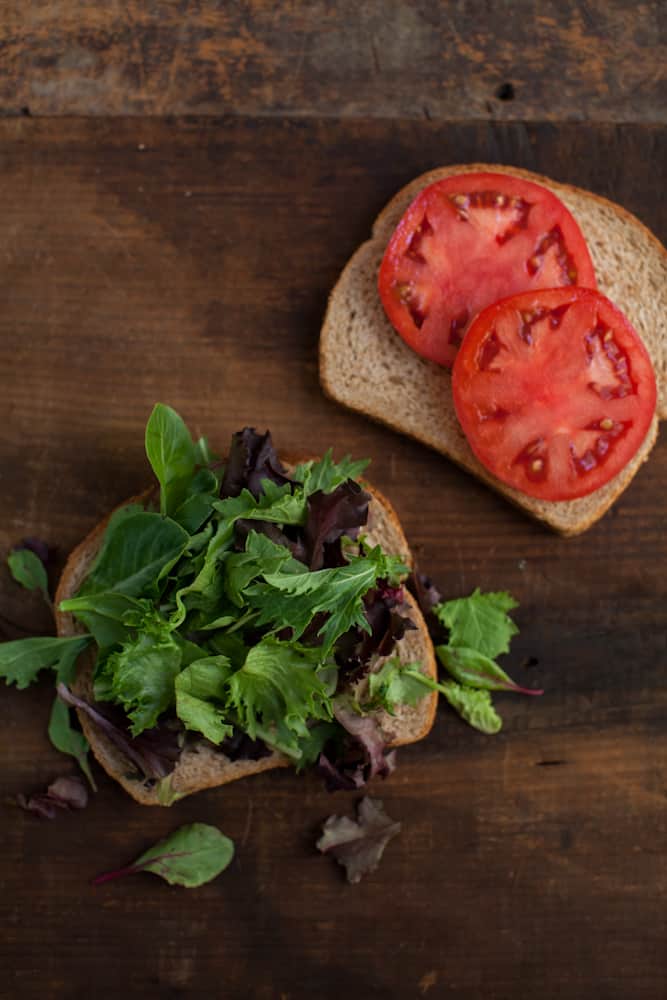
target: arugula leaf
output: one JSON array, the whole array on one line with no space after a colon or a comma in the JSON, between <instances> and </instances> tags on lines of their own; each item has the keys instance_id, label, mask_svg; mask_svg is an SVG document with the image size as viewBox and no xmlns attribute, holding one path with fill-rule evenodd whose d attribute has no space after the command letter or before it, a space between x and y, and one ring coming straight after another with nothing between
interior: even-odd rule
<instances>
[{"instance_id":1,"label":"arugula leaf","mask_svg":"<svg viewBox=\"0 0 667 1000\"><path fill-rule=\"evenodd\" d=\"M416 662L402 664L398 657L393 657L385 662L379 671L371 672L368 678L369 705L362 705L365 711L370 707L381 706L393 715L397 705L404 704L414 706L429 693L425 688L430 686L424 684L425 677L420 670L420 664Z\"/></svg>"},{"instance_id":2,"label":"arugula leaf","mask_svg":"<svg viewBox=\"0 0 667 1000\"><path fill-rule=\"evenodd\" d=\"M148 421L145 434L145 446L146 454L161 487L160 500L160 510L163 515L172 514L184 500L200 454L183 420L171 407L158 403L154 408Z\"/></svg>"},{"instance_id":3,"label":"arugula leaf","mask_svg":"<svg viewBox=\"0 0 667 1000\"><path fill-rule=\"evenodd\" d=\"M110 590L135 597L156 594L159 582L171 569L187 548L189 540L187 532L172 520L150 512L135 512L111 520L106 532L102 551L91 572L80 589L77 596L96 594Z\"/></svg>"},{"instance_id":4,"label":"arugula leaf","mask_svg":"<svg viewBox=\"0 0 667 1000\"><path fill-rule=\"evenodd\" d=\"M362 598L367 591L373 587L378 579L391 577L404 568L398 559L387 555L378 547L367 549L365 556L354 557L344 566L312 572L284 572L284 565L279 572L264 574L264 583L257 583L245 591L250 605L259 611L257 626L270 625L275 631L288 627L292 629L294 640L299 639L317 614L327 613L328 617L317 633L322 639L322 655L327 655L339 637L355 626L369 633L371 628L365 615Z\"/></svg>"},{"instance_id":5,"label":"arugula leaf","mask_svg":"<svg viewBox=\"0 0 667 1000\"><path fill-rule=\"evenodd\" d=\"M178 716L188 729L198 731L213 743L218 744L233 734L233 725L224 722L225 713L219 705L224 705L227 697L226 682L232 669L228 658L222 655L216 655L195 660L175 678L176 710Z\"/></svg>"},{"instance_id":6,"label":"arugula leaf","mask_svg":"<svg viewBox=\"0 0 667 1000\"><path fill-rule=\"evenodd\" d=\"M25 548L11 550L7 559L9 569L15 581L30 591L40 590L46 601L50 603L47 572L41 559L32 550Z\"/></svg>"},{"instance_id":7,"label":"arugula leaf","mask_svg":"<svg viewBox=\"0 0 667 1000\"><path fill-rule=\"evenodd\" d=\"M486 690L477 690L466 687L449 680L438 686L453 709L467 722L473 727L486 734L492 735L497 733L502 727L502 720L492 704L490 692Z\"/></svg>"},{"instance_id":8,"label":"arugula leaf","mask_svg":"<svg viewBox=\"0 0 667 1000\"><path fill-rule=\"evenodd\" d=\"M99 876L93 880L93 884L101 884L110 880L142 871L147 871L158 875L171 884L192 888L205 884L219 875L231 863L234 853L234 842L215 827L205 824L195 823L181 827L146 851L132 865Z\"/></svg>"},{"instance_id":9,"label":"arugula leaf","mask_svg":"<svg viewBox=\"0 0 667 1000\"><path fill-rule=\"evenodd\" d=\"M324 684L317 674L316 667L320 655L272 638L265 638L249 650L243 667L229 678L229 700L238 713L242 726L253 740L260 734L260 725L266 730L283 725L290 731L301 737L308 735L306 723L309 719L330 720L333 713L331 699Z\"/></svg>"},{"instance_id":10,"label":"arugula leaf","mask_svg":"<svg viewBox=\"0 0 667 1000\"><path fill-rule=\"evenodd\" d=\"M321 491L327 493L333 492L338 486L350 479L357 480L369 464L370 460L363 460L353 461L349 455L345 456L339 463L334 463L332 455L332 449L328 449L322 459L318 461L310 461L297 465L292 477L295 481L302 484L307 497L316 492Z\"/></svg>"},{"instance_id":11,"label":"arugula leaf","mask_svg":"<svg viewBox=\"0 0 667 1000\"><path fill-rule=\"evenodd\" d=\"M16 683L18 689L24 689L36 680L38 673L43 669L50 667L58 667L64 657L66 663L70 661L74 662L78 656L89 643L92 637L88 635L61 638L45 637L20 639L0 644L0 677L4 677L7 684Z\"/></svg>"},{"instance_id":12,"label":"arugula leaf","mask_svg":"<svg viewBox=\"0 0 667 1000\"><path fill-rule=\"evenodd\" d=\"M258 576L279 572L306 572L306 567L294 558L286 547L275 543L265 535L251 530L247 537L244 552L234 553L228 556L225 562L225 591L234 604L241 608L245 602L243 592Z\"/></svg>"},{"instance_id":13,"label":"arugula leaf","mask_svg":"<svg viewBox=\"0 0 667 1000\"><path fill-rule=\"evenodd\" d=\"M541 695L543 691L519 686L491 659L473 649L448 645L436 646L436 653L440 661L454 679L467 686L480 689L509 691L529 695Z\"/></svg>"},{"instance_id":14,"label":"arugula leaf","mask_svg":"<svg viewBox=\"0 0 667 1000\"><path fill-rule=\"evenodd\" d=\"M518 628L506 613L519 605L507 592L481 593L477 588L470 596L438 604L432 610L437 617L450 631L449 646L460 646L475 650L487 657L494 659L499 655L508 651L511 637L518 633Z\"/></svg>"},{"instance_id":15,"label":"arugula leaf","mask_svg":"<svg viewBox=\"0 0 667 1000\"><path fill-rule=\"evenodd\" d=\"M173 704L175 695L174 682L182 663L182 651L170 633L166 632L162 635L140 633L137 638L125 644L120 651L111 654L101 667L99 676L95 680L95 695L102 700L114 700L123 705L132 724L130 728L133 737L155 725L160 714Z\"/></svg>"}]
</instances>

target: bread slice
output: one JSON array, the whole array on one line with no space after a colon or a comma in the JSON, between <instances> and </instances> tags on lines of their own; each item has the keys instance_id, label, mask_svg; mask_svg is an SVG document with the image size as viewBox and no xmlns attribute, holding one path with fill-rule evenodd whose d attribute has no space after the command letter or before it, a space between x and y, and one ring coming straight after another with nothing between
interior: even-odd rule
<instances>
[{"instance_id":1,"label":"bread slice","mask_svg":"<svg viewBox=\"0 0 667 1000\"><path fill-rule=\"evenodd\" d=\"M241 778L291 764L287 757L276 752L259 760L232 760L209 743L202 740L189 743L179 759L170 781L171 801L204 789L216 787ZM146 781L134 766L85 713L78 712L81 726L98 762L138 802L145 805L171 804L160 799L154 782ZM437 703L437 693L430 693L414 707L401 706L394 717L382 711L377 714L377 720L388 743L393 747L415 742L425 737L433 725ZM408 566L412 567L412 556L397 516L389 501L365 481L363 486L372 494L366 535L372 544L380 544L386 552L400 556ZM76 593L87 575L101 545L108 521L107 517L72 552L64 568L55 596L55 606ZM425 674L436 680L437 669L433 647L422 615L413 597L406 591L404 613L408 614L417 627L397 643L396 652L403 662L420 661ZM93 673L95 654L88 650L80 658L74 689L77 695L87 700L93 700ZM71 614L56 611L57 635L68 636L85 631ZM126 501L144 503L151 499L152 489Z\"/></svg>"},{"instance_id":2,"label":"bread slice","mask_svg":"<svg viewBox=\"0 0 667 1000\"><path fill-rule=\"evenodd\" d=\"M633 215L606 199L519 168L484 164L444 167L422 175L400 191L376 219L370 240L362 244L347 264L331 294L320 337L320 375L323 391L331 398L437 450L497 490L517 506L564 535L577 535L592 525L614 502L646 459L657 437L658 418L667 418L667 252L654 235ZM422 188L451 175L479 171L501 172L518 176L550 188L574 215L587 241L597 275L599 289L622 309L643 339L654 363L658 390L657 414L635 458L614 478L592 494L576 500L553 502L531 498L494 478L475 457L459 425L453 406L450 371L418 356L401 339L387 319L377 291L377 272L390 236L405 210Z\"/></svg>"}]
</instances>

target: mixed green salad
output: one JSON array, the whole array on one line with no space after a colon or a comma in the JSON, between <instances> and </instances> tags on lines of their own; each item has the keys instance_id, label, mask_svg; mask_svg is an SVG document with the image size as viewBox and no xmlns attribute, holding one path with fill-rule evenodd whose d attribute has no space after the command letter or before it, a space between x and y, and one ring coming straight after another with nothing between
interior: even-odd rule
<instances>
[{"instance_id":1,"label":"mixed green salad","mask_svg":"<svg viewBox=\"0 0 667 1000\"><path fill-rule=\"evenodd\" d=\"M286 471L269 437L247 428L234 435L226 462L218 461L204 439L193 440L181 417L167 405L156 404L146 427L146 452L160 489L110 516L98 553L76 595L61 602L59 610L73 615L85 633L70 637L21 639L0 644L0 676L23 689L45 668L54 669L58 693L48 730L57 748L76 757L89 778L85 737L72 725L71 706L87 714L125 754L141 780L163 786L190 741L206 739L231 759L255 759L278 750L300 768L317 763L331 787L358 788L376 774L388 774L394 764L374 715L378 708L393 713L398 705L413 705L435 689L474 727L496 733L501 723L491 702L490 690L534 691L516 686L495 662L517 629L507 614L516 604L507 594L479 594L445 603L420 577L411 582L439 641L436 651L447 676L441 683L423 674L418 663L402 663L394 653L396 644L413 625L403 599L409 568L365 537L370 496L358 480L367 463L333 459L331 453ZM34 545L13 551L9 567L17 581L48 596L45 572ZM93 698L84 697L74 683L77 659L86 648L94 650ZM365 676L363 699L354 693Z\"/></svg>"}]
</instances>

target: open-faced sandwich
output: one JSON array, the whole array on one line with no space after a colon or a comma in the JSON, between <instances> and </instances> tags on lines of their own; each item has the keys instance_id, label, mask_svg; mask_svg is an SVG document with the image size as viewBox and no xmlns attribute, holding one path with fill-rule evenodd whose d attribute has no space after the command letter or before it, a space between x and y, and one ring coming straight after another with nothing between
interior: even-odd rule
<instances>
[{"instance_id":1,"label":"open-faced sandwich","mask_svg":"<svg viewBox=\"0 0 667 1000\"><path fill-rule=\"evenodd\" d=\"M374 223L372 236L352 257L331 294L320 338L320 372L323 388L333 399L413 437L450 457L526 511L565 535L579 533L596 521L628 485L655 443L658 419L667 416L667 254L658 240L628 211L588 192L516 168L476 165L444 167L417 178L394 197Z\"/></svg>"},{"instance_id":2,"label":"open-faced sandwich","mask_svg":"<svg viewBox=\"0 0 667 1000\"><path fill-rule=\"evenodd\" d=\"M234 435L225 462L213 460L203 439L195 443L178 414L158 403L146 428L146 450L159 484L115 510L70 555L56 593L58 639L20 641L2 646L5 678L24 687L41 667L56 666L61 707L75 706L86 738L99 762L139 803L167 804L182 796L276 767L318 765L331 787L355 788L393 768L393 747L422 739L432 726L437 696L434 652L421 611L404 586L413 558L393 508L381 494L359 478L366 463L331 459L279 460L269 436L248 428Z\"/></svg>"}]
</instances>

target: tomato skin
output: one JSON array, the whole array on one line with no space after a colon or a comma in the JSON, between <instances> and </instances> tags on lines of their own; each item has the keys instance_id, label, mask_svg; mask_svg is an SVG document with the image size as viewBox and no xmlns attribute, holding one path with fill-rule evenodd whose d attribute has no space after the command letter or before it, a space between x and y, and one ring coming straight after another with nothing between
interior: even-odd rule
<instances>
[{"instance_id":1,"label":"tomato skin","mask_svg":"<svg viewBox=\"0 0 667 1000\"><path fill-rule=\"evenodd\" d=\"M555 194L538 184L503 173L482 172L453 175L424 188L402 216L387 246L379 271L378 289L387 317L401 337L419 354L441 365L452 366L462 337L476 314L497 300L529 289L573 285L596 288L594 268L583 235L573 217Z\"/></svg>"},{"instance_id":2,"label":"tomato skin","mask_svg":"<svg viewBox=\"0 0 667 1000\"><path fill-rule=\"evenodd\" d=\"M651 426L656 406L656 381L650 357L640 337L620 310L599 292L580 288L562 288L524 293L501 300L481 312L470 326L455 362L452 375L453 400L458 418L476 458L499 480L532 497L554 501L567 501L593 493L620 472L636 453Z\"/></svg>"}]
</instances>

